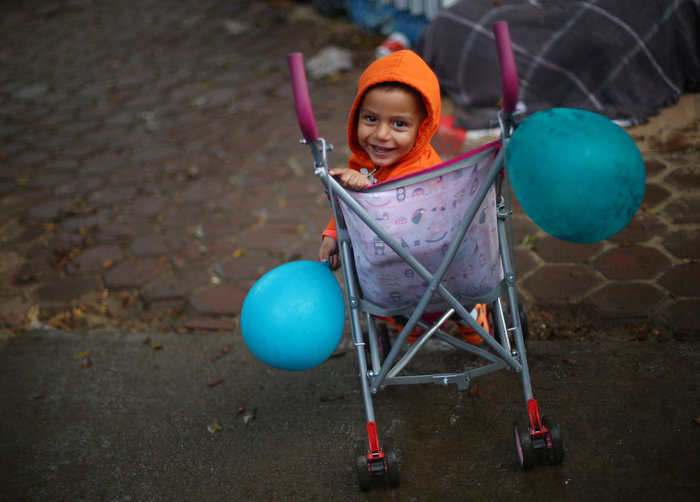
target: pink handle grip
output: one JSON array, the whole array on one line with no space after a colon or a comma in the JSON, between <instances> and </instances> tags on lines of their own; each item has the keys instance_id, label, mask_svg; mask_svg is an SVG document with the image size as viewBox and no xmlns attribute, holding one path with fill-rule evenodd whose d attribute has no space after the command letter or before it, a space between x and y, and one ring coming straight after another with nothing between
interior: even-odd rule
<instances>
[{"instance_id":1,"label":"pink handle grip","mask_svg":"<svg viewBox=\"0 0 700 502\"><path fill-rule=\"evenodd\" d=\"M505 113L511 113L515 110L518 99L518 79L509 30L507 22L497 22L493 27L500 65L502 85L503 109Z\"/></svg>"},{"instance_id":2,"label":"pink handle grip","mask_svg":"<svg viewBox=\"0 0 700 502\"><path fill-rule=\"evenodd\" d=\"M304 139L308 142L315 142L318 138L318 134L308 90L306 75L304 65L303 55L297 52L288 55L287 59L289 68L297 118Z\"/></svg>"}]
</instances>

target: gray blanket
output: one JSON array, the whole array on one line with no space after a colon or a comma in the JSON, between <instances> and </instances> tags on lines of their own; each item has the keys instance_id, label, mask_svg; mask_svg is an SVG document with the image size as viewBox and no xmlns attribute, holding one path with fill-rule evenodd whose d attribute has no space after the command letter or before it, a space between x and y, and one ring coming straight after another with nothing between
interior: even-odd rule
<instances>
[{"instance_id":1,"label":"gray blanket","mask_svg":"<svg viewBox=\"0 0 700 502\"><path fill-rule=\"evenodd\" d=\"M439 14L426 29L416 50L436 72L443 90L452 98L455 106L456 125L469 129L487 127L494 116L501 94L500 74L492 29L494 23L505 20L509 23L520 87L520 99L526 107L525 115L555 107L570 107L590 110L614 119L628 119L633 123L644 122L646 118L675 103L683 92L700 90L700 0L588 0L584 1L464 0Z\"/></svg>"}]
</instances>

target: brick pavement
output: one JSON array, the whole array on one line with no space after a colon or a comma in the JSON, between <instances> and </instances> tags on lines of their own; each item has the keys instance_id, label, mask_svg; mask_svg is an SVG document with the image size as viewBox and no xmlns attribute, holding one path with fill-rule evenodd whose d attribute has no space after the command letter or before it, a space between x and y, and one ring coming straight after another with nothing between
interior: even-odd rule
<instances>
[{"instance_id":1,"label":"brick pavement","mask_svg":"<svg viewBox=\"0 0 700 502\"><path fill-rule=\"evenodd\" d=\"M319 233L328 219L327 203L313 174L308 150L299 146L285 59L287 53L299 50L310 56L329 43L353 49L356 69L310 85L320 133L338 148L331 162L343 164L346 115L360 70L370 61L377 39L344 22L317 18L307 6L292 2L164 0L115 2L37 1L3 3L0 30L0 325L9 330L46 324L62 328L100 328L184 330L234 330L245 291L266 271L289 260L315 257ZM696 336L700 317L700 215L697 97L685 96L681 107L632 133L644 150L649 182L642 208L629 227L609 240L591 245L572 245L544 235L522 213L514 215L516 258L522 295L528 305L582 306L587 313L605 321L645 323L660 331Z\"/></svg>"}]
</instances>

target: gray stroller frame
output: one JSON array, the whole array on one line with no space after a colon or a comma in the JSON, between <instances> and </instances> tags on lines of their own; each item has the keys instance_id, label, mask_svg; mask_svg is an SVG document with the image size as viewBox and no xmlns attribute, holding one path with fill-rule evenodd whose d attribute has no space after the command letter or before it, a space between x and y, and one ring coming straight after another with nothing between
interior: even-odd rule
<instances>
[{"instance_id":1,"label":"gray stroller frame","mask_svg":"<svg viewBox=\"0 0 700 502\"><path fill-rule=\"evenodd\" d=\"M498 116L501 138L486 153L496 155L492 163L460 223L437 269L432 273L367 213L361 205L329 174L326 154L333 148L318 136L309 98L301 53L290 54L289 61L297 114L304 138L302 142L309 146L315 161L315 174L324 184L336 223L350 325L359 367L360 382L366 417L367 440L355 445L355 463L360 489L369 490L375 478L386 476L391 486L399 485L399 469L395 451L388 440L380 447L372 397L385 386L430 383L443 385L456 384L459 390L467 390L474 378L504 369L520 375L528 421L514 421L513 432L520 465L524 468L531 468L541 455L552 463L559 463L565 454L557 421L545 416L541 418L533 393L526 356L524 327L526 320L518 301L515 273L511 262L507 226L511 212L508 199L500 195L505 178L505 154L514 125L513 114L517 100L517 76L506 23L497 23L494 27L504 89L503 109ZM374 304L363 297L354 260L353 247L343 213L343 207L353 212L427 284L419 302L399 308L387 308ZM479 297L459 298L446 289L442 282L466 234L489 190L495 186L496 193L497 234L503 277L491 291ZM461 351L477 356L485 364L464 371L427 374L409 372L407 367L431 338L436 338ZM457 318L468 325L484 340L480 346L471 345L446 333L442 328L448 320ZM436 176L473 163L475 155L485 155L484 149L462 155L431 170L430 176ZM494 335L490 334L473 318L468 309L479 303L489 304L489 315ZM377 318L392 318L407 315L404 325L390 350L386 326ZM424 322L423 315L437 297L448 306L435 323ZM408 343L409 335L418 327L424 331L414 343Z\"/></svg>"}]
</instances>

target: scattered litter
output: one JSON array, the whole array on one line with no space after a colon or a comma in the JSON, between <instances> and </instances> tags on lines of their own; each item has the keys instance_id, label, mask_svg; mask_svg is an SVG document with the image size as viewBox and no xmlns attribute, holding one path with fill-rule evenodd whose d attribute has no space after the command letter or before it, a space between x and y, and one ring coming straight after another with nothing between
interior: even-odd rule
<instances>
[{"instance_id":1,"label":"scattered litter","mask_svg":"<svg viewBox=\"0 0 700 502\"><path fill-rule=\"evenodd\" d=\"M236 36L244 34L250 31L250 25L246 23L233 19L227 19L222 22L224 28L228 34Z\"/></svg>"},{"instance_id":2,"label":"scattered litter","mask_svg":"<svg viewBox=\"0 0 700 502\"><path fill-rule=\"evenodd\" d=\"M475 398L479 397L484 393L476 383L472 383L472 384L469 388L469 396L473 398Z\"/></svg>"},{"instance_id":3,"label":"scattered litter","mask_svg":"<svg viewBox=\"0 0 700 502\"><path fill-rule=\"evenodd\" d=\"M224 357L232 350L232 346L228 345L218 354L212 357L210 361L215 362Z\"/></svg>"},{"instance_id":4,"label":"scattered litter","mask_svg":"<svg viewBox=\"0 0 700 502\"><path fill-rule=\"evenodd\" d=\"M322 396L320 399L321 402L332 402L340 400L345 398L345 395L339 394L337 395L330 395Z\"/></svg>"},{"instance_id":5,"label":"scattered litter","mask_svg":"<svg viewBox=\"0 0 700 502\"><path fill-rule=\"evenodd\" d=\"M574 366L576 365L576 361L572 356L566 355L568 356L564 356L563 361L570 366Z\"/></svg>"},{"instance_id":6,"label":"scattered litter","mask_svg":"<svg viewBox=\"0 0 700 502\"><path fill-rule=\"evenodd\" d=\"M212 381L207 384L209 388L212 388L219 385L225 381L222 379L217 379Z\"/></svg>"},{"instance_id":7,"label":"scattered litter","mask_svg":"<svg viewBox=\"0 0 700 502\"><path fill-rule=\"evenodd\" d=\"M306 64L306 69L309 75L313 79L320 79L325 78L343 71L348 71L354 67L352 53L348 50L336 46L330 45L321 50L319 53L309 59Z\"/></svg>"},{"instance_id":8,"label":"scattered litter","mask_svg":"<svg viewBox=\"0 0 700 502\"><path fill-rule=\"evenodd\" d=\"M256 414L257 408L255 407L251 410L246 410L242 405L238 405L238 415L242 417L244 424L247 425L251 422L256 418Z\"/></svg>"},{"instance_id":9,"label":"scattered litter","mask_svg":"<svg viewBox=\"0 0 700 502\"><path fill-rule=\"evenodd\" d=\"M379 46L375 49L375 58L379 59L392 53L395 52L406 49L410 49L411 46L408 37L402 33L398 32L394 32Z\"/></svg>"},{"instance_id":10,"label":"scattered litter","mask_svg":"<svg viewBox=\"0 0 700 502\"><path fill-rule=\"evenodd\" d=\"M208 432L214 435L218 434L221 430L222 428L220 420L218 417L214 417L207 427Z\"/></svg>"},{"instance_id":11,"label":"scattered litter","mask_svg":"<svg viewBox=\"0 0 700 502\"><path fill-rule=\"evenodd\" d=\"M161 343L153 342L150 337L146 337L143 343L149 346L151 349L156 350L161 350L164 348L162 344Z\"/></svg>"}]
</instances>

